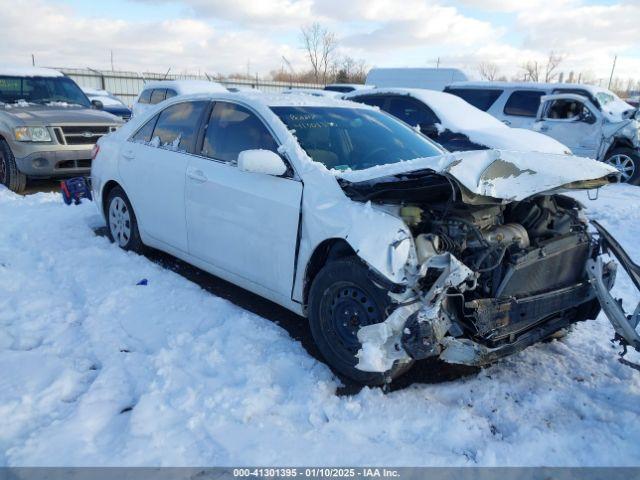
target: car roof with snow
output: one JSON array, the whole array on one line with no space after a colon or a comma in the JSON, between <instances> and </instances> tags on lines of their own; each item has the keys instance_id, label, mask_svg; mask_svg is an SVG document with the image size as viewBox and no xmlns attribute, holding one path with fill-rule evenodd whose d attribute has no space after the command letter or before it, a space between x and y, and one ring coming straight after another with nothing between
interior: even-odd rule
<instances>
[{"instance_id":1,"label":"car roof with snow","mask_svg":"<svg viewBox=\"0 0 640 480\"><path fill-rule=\"evenodd\" d=\"M32 67L22 67L0 66L0 76L32 77L60 77L64 76L62 73L56 70L48 68Z\"/></svg>"},{"instance_id":2,"label":"car roof with snow","mask_svg":"<svg viewBox=\"0 0 640 480\"><path fill-rule=\"evenodd\" d=\"M574 83L555 83L533 82L519 82L497 81L460 81L451 83L448 87L452 87L457 88L461 87L478 88L491 88L514 89L544 90L555 89L577 89L584 90L594 95L599 92L614 93L605 88L593 85Z\"/></svg>"},{"instance_id":3,"label":"car roof with snow","mask_svg":"<svg viewBox=\"0 0 640 480\"><path fill-rule=\"evenodd\" d=\"M365 104L342 100L341 97L310 95L306 93L295 92L287 93L267 93L258 91L254 92L243 91L237 92L230 92L226 91L220 92L203 92L176 97L165 101L163 105L179 101L203 99L226 99L232 101L243 101L252 104L267 107L328 107L351 108L378 110L376 107L372 107Z\"/></svg>"},{"instance_id":4,"label":"car roof with snow","mask_svg":"<svg viewBox=\"0 0 640 480\"><path fill-rule=\"evenodd\" d=\"M179 95L183 95L204 92L227 92L228 90L221 84L217 82L201 80L161 80L157 81L150 81L144 84L142 90L165 88L175 89Z\"/></svg>"},{"instance_id":5,"label":"car roof with snow","mask_svg":"<svg viewBox=\"0 0 640 480\"><path fill-rule=\"evenodd\" d=\"M453 132L466 134L471 141L490 148L505 149L520 151L541 151L549 153L566 153L570 150L563 144L552 138L530 130L510 128L491 115L478 109L456 95L428 89L394 88L373 88L365 90L358 90L345 95L345 100L368 95L405 95L417 99L429 107L439 119L441 127Z\"/></svg>"}]
</instances>

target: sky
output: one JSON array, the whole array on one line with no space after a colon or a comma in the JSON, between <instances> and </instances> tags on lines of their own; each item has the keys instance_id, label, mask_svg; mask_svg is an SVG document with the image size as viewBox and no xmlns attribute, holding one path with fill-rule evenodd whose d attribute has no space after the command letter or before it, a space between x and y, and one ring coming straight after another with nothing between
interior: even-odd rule
<instances>
[{"instance_id":1,"label":"sky","mask_svg":"<svg viewBox=\"0 0 640 480\"><path fill-rule=\"evenodd\" d=\"M0 0L0 63L30 66L32 53L38 66L111 68L111 51L115 70L199 73L219 74L242 73L264 76L284 68L284 56L297 71L308 67L300 37L300 28L317 21L337 35L339 47L338 54L365 60L370 67L427 67L436 65L461 68L473 77L477 77L479 62L494 62L505 76L517 75L525 61L544 61L551 50L564 58L559 70L580 72L592 78L609 78L614 56L618 56L615 73L617 77L640 79L640 0L181 0L119 0L107 1L53 0Z\"/></svg>"}]
</instances>

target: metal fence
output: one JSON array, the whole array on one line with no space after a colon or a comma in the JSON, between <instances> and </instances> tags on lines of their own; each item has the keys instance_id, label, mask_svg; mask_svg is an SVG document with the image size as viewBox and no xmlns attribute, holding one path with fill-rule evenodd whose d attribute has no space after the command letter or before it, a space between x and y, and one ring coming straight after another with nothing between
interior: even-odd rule
<instances>
[{"instance_id":1,"label":"metal fence","mask_svg":"<svg viewBox=\"0 0 640 480\"><path fill-rule=\"evenodd\" d=\"M283 82L264 80L257 77L253 79L221 79L213 78L203 75L168 74L148 72L142 73L127 71L96 70L92 69L54 68L74 80L82 87L106 90L118 97L128 105L131 105L147 81L164 80L213 80L222 84L227 87L258 89L265 92L279 92L291 88L304 88L321 89L324 85L293 82Z\"/></svg>"}]
</instances>

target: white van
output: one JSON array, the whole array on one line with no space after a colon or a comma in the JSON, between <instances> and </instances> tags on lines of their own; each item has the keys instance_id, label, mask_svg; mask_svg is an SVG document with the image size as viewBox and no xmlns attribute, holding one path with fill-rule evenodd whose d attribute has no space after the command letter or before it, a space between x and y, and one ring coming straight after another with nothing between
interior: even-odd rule
<instances>
[{"instance_id":1,"label":"white van","mask_svg":"<svg viewBox=\"0 0 640 480\"><path fill-rule=\"evenodd\" d=\"M367 76L366 83L367 86L374 86L382 88L416 88L436 90L441 91L448 85L454 82L466 81L468 78L465 73L458 69L452 68L372 68Z\"/></svg>"}]
</instances>

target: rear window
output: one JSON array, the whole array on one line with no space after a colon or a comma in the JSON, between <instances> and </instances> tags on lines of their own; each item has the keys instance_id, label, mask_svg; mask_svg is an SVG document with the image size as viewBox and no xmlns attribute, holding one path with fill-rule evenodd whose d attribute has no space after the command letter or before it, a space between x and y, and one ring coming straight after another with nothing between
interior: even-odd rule
<instances>
[{"instance_id":1,"label":"rear window","mask_svg":"<svg viewBox=\"0 0 640 480\"><path fill-rule=\"evenodd\" d=\"M156 104L161 102L165 100L166 94L166 89L154 89L151 95L150 103L155 105Z\"/></svg>"},{"instance_id":2,"label":"rear window","mask_svg":"<svg viewBox=\"0 0 640 480\"><path fill-rule=\"evenodd\" d=\"M150 103L150 99L152 90L144 90L141 94L139 99L137 103L146 104Z\"/></svg>"},{"instance_id":3,"label":"rear window","mask_svg":"<svg viewBox=\"0 0 640 480\"><path fill-rule=\"evenodd\" d=\"M491 89L481 89L459 88L446 88L445 92L458 96L480 110L487 111L495 102L503 92L503 90Z\"/></svg>"},{"instance_id":4,"label":"rear window","mask_svg":"<svg viewBox=\"0 0 640 480\"><path fill-rule=\"evenodd\" d=\"M516 116L535 117L540 104L540 99L544 94L544 92L538 91L514 91L510 96L505 105L504 109L504 113L508 115Z\"/></svg>"}]
</instances>

